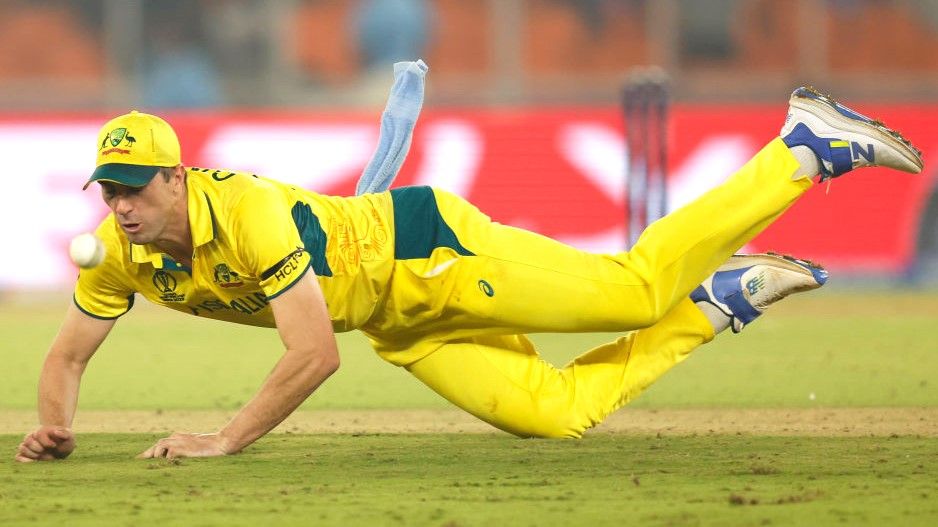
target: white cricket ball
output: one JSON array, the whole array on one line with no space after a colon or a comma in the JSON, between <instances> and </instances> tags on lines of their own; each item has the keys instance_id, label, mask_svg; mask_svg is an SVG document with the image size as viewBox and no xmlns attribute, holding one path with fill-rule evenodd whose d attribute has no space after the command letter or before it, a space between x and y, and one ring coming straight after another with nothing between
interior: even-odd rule
<instances>
[{"instance_id":1,"label":"white cricket ball","mask_svg":"<svg viewBox=\"0 0 938 527\"><path fill-rule=\"evenodd\" d=\"M103 243L98 237L91 233L83 233L72 239L69 249L69 254L72 261L79 267L85 269L90 269L100 264L103 260L105 256L105 248Z\"/></svg>"}]
</instances>

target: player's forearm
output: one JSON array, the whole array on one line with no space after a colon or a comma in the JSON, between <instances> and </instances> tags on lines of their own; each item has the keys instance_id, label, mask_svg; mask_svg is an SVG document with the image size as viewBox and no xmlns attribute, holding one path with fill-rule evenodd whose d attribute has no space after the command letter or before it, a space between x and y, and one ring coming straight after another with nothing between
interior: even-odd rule
<instances>
[{"instance_id":1,"label":"player's forearm","mask_svg":"<svg viewBox=\"0 0 938 527\"><path fill-rule=\"evenodd\" d=\"M308 351L288 350L277 364L255 397L221 430L220 435L227 441L226 450L230 453L239 451L267 433L279 424L288 416L320 386L339 366L338 354L334 347L329 347L327 351L312 352Z\"/></svg>"},{"instance_id":2,"label":"player's forearm","mask_svg":"<svg viewBox=\"0 0 938 527\"><path fill-rule=\"evenodd\" d=\"M81 377L85 368L86 363L72 361L52 353L46 359L39 381L38 398L38 409L40 424L70 427L76 410Z\"/></svg>"}]
</instances>

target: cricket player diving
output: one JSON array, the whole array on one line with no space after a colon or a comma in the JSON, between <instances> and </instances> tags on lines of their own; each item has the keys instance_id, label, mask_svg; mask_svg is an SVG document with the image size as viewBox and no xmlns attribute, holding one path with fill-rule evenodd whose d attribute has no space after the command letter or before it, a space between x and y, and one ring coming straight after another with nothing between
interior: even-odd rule
<instances>
[{"instance_id":1,"label":"cricket player diving","mask_svg":"<svg viewBox=\"0 0 938 527\"><path fill-rule=\"evenodd\" d=\"M39 382L39 426L20 443L14 458L22 463L67 457L76 447L72 426L83 372L116 321L131 309L136 295L181 312L222 321L277 328L285 351L255 395L220 431L201 434L173 434L142 452L144 459L236 454L277 426L340 367L335 332L362 330L382 359L401 367L454 404L497 428L522 437L577 437L634 398L669 369L723 330L742 331L772 304L793 293L818 288L828 279L824 268L804 260L771 254L737 255L737 251L780 216L818 180L825 181L867 166L881 166L916 174L924 168L920 152L900 134L808 87L795 89L781 133L721 185L648 227L630 252L592 255L530 232L495 223L469 203L450 193L427 187L406 187L354 197L329 197L248 173L183 166L178 139L170 125L156 116L131 111L106 123L97 138L97 165L86 186L96 183L111 212L95 231L107 250L102 264L79 272L73 301L46 358ZM561 369L544 362L525 334L533 332L620 332L620 338L583 353Z\"/></svg>"}]
</instances>

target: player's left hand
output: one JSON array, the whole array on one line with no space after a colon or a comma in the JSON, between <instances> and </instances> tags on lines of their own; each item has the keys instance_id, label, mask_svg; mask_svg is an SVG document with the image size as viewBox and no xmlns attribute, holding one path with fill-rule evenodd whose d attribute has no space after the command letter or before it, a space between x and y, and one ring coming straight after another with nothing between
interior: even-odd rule
<instances>
[{"instance_id":1,"label":"player's left hand","mask_svg":"<svg viewBox=\"0 0 938 527\"><path fill-rule=\"evenodd\" d=\"M228 441L218 433L207 434L175 433L169 437L158 440L153 446L137 456L138 459L157 458L164 458L171 459L187 457L208 457L223 456L229 454Z\"/></svg>"}]
</instances>

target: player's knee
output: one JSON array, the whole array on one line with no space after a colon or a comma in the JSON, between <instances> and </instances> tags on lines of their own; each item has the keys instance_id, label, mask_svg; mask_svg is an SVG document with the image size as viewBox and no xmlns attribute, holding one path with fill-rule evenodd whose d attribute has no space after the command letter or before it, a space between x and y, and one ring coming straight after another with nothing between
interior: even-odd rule
<instances>
[{"instance_id":1,"label":"player's knee","mask_svg":"<svg viewBox=\"0 0 938 527\"><path fill-rule=\"evenodd\" d=\"M665 299L669 298L673 292L668 290L668 284L662 282L661 278L647 272L637 272L632 276L639 281L629 288L623 301L623 305L620 316L620 324L631 329L640 329L653 326L665 316L671 307Z\"/></svg>"},{"instance_id":2,"label":"player's knee","mask_svg":"<svg viewBox=\"0 0 938 527\"><path fill-rule=\"evenodd\" d=\"M636 329L646 328L654 325L662 319L666 315L668 310L657 302L653 295L641 303L630 308L628 315L629 319L629 324Z\"/></svg>"},{"instance_id":3,"label":"player's knee","mask_svg":"<svg viewBox=\"0 0 938 527\"><path fill-rule=\"evenodd\" d=\"M520 438L546 438L550 439L569 438L577 439L581 438L587 427L582 425L574 416L555 416L543 417L539 419L532 419L506 430Z\"/></svg>"},{"instance_id":4,"label":"player's knee","mask_svg":"<svg viewBox=\"0 0 938 527\"><path fill-rule=\"evenodd\" d=\"M545 428L534 431L530 434L523 435L519 435L519 437L526 438L551 439L578 439L582 438L583 432L579 432L566 428L557 427L553 428Z\"/></svg>"}]
</instances>

